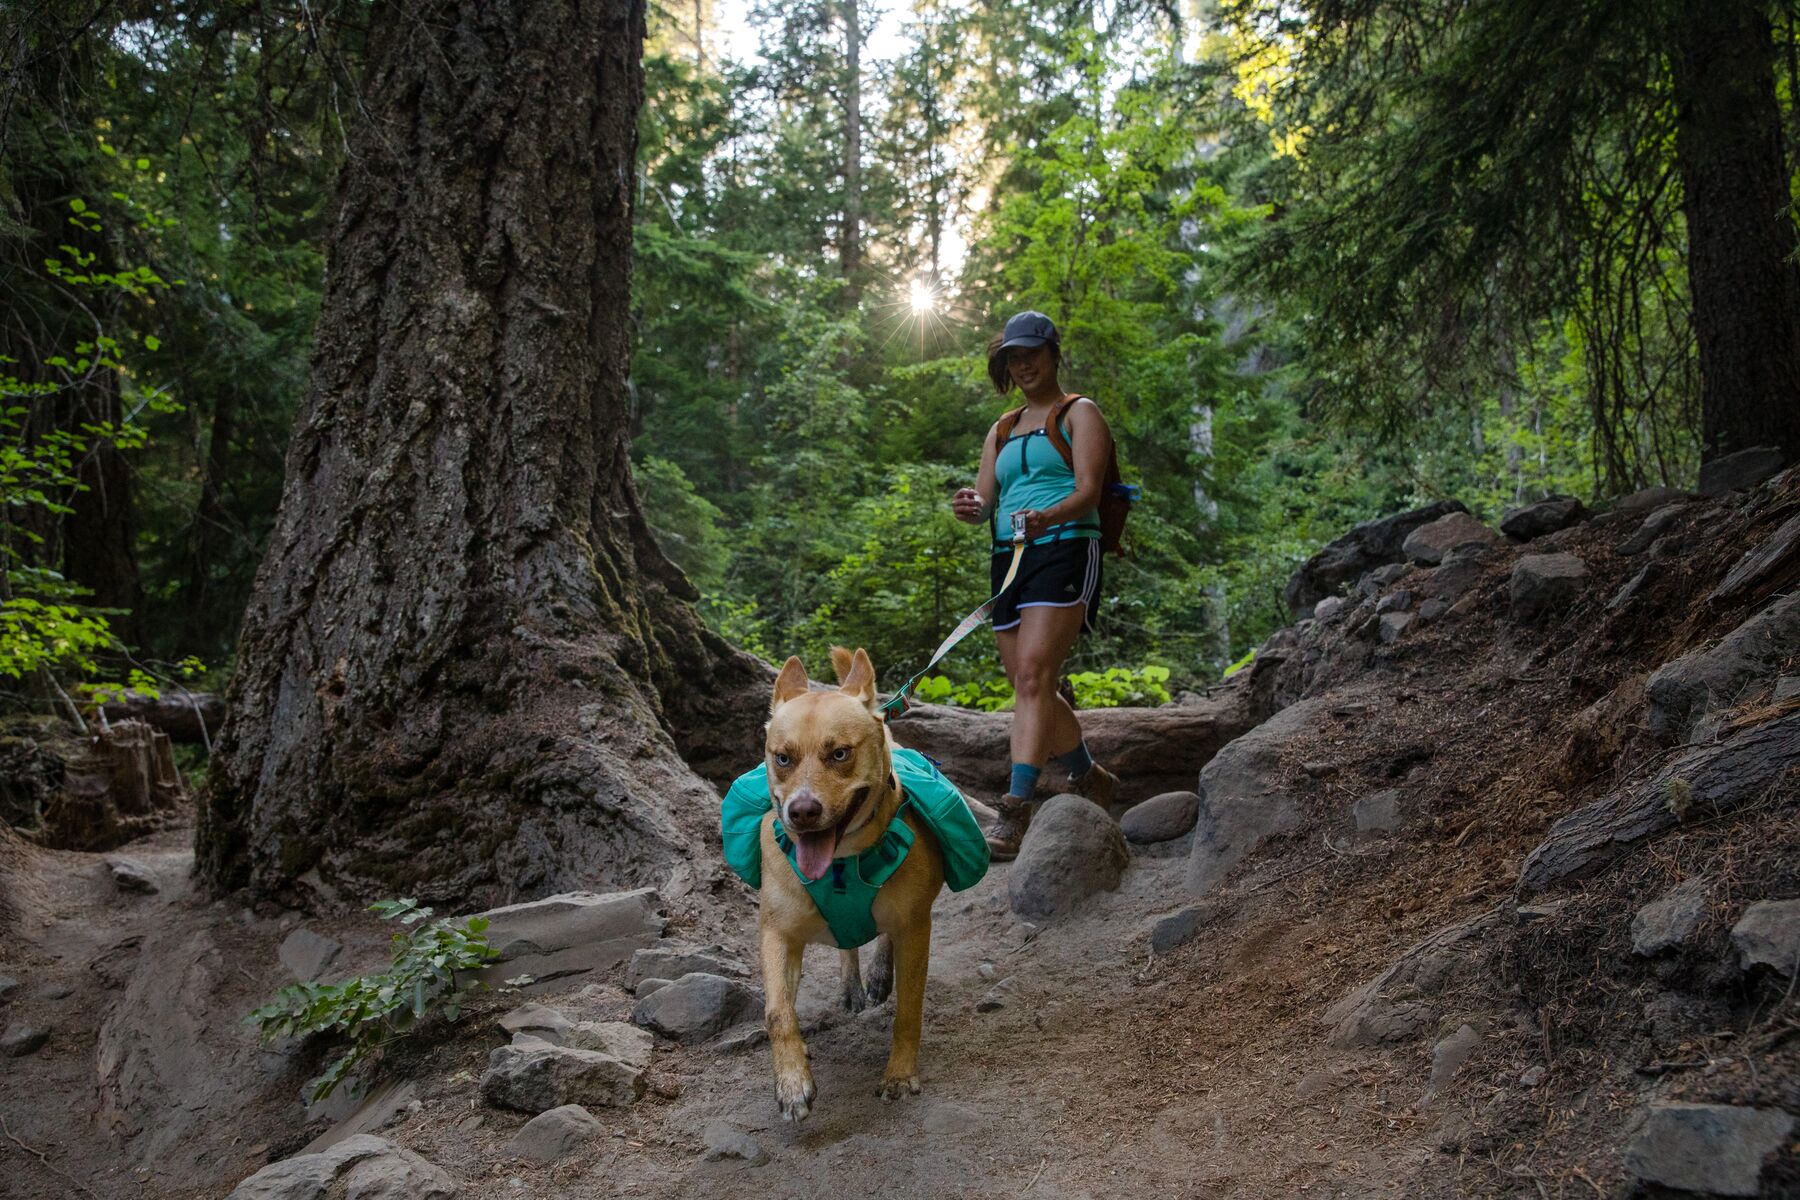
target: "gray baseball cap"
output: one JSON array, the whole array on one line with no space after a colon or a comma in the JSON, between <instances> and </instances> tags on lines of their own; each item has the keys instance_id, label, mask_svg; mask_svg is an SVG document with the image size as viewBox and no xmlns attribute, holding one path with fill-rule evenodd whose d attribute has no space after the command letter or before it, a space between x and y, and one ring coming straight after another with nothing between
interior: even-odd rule
<instances>
[{"instance_id":1,"label":"gray baseball cap","mask_svg":"<svg viewBox=\"0 0 1800 1200\"><path fill-rule=\"evenodd\" d=\"M1025 311L1015 315L1006 322L1000 350L1015 347L1030 348L1046 344L1060 345L1060 338L1054 323L1043 312Z\"/></svg>"}]
</instances>

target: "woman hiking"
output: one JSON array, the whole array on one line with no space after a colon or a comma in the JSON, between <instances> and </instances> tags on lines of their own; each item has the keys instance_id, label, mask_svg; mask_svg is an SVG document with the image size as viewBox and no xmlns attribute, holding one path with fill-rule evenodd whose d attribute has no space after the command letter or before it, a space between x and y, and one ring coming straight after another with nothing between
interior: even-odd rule
<instances>
[{"instance_id":1,"label":"woman hiking","mask_svg":"<svg viewBox=\"0 0 1800 1200\"><path fill-rule=\"evenodd\" d=\"M1076 714L1058 690L1064 662L1078 635L1094 627L1102 574L1100 531L1096 510L1113 447L1108 423L1092 399L1063 392L1059 382L1060 338L1050 318L1030 310L1013 316L988 345L988 375L1000 395L1018 387L1025 404L1008 412L987 432L976 487L960 489L951 500L956 518L971 524L991 523L993 529L992 588L999 591L1011 559L1014 520L1022 520L1026 544L1015 581L997 601L992 616L1001 662L1015 693L1009 789L996 806L1000 816L986 837L994 861L1014 859L1028 827L1040 773L1048 758L1065 770L1075 791L1106 809L1114 799L1119 780L1089 754ZM1071 450L1072 468L1052 437Z\"/></svg>"}]
</instances>

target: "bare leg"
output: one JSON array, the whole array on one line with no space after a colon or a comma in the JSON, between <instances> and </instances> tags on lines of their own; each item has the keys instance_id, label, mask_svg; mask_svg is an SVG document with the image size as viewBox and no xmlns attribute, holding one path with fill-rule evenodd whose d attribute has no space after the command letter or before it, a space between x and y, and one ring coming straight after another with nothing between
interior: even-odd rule
<instances>
[{"instance_id":1,"label":"bare leg","mask_svg":"<svg viewBox=\"0 0 1800 1200\"><path fill-rule=\"evenodd\" d=\"M864 990L859 967L859 951L855 948L840 950L841 996L843 1007L848 1011L853 1013L860 1012L865 1006Z\"/></svg>"},{"instance_id":2,"label":"bare leg","mask_svg":"<svg viewBox=\"0 0 1800 1200\"><path fill-rule=\"evenodd\" d=\"M1011 733L1012 762L1042 766L1051 754L1073 749L1082 737L1078 719L1058 690L1058 680L1068 654L1080 631L1084 610L1080 605L1062 608L1044 606L1022 609L1020 627L1006 632L1015 635L1008 674L1015 688L1015 710Z\"/></svg>"},{"instance_id":3,"label":"bare leg","mask_svg":"<svg viewBox=\"0 0 1800 1200\"><path fill-rule=\"evenodd\" d=\"M866 991L868 1002L877 1005L885 1001L892 992L893 982L893 946L891 937L883 933L876 942L867 978Z\"/></svg>"},{"instance_id":4,"label":"bare leg","mask_svg":"<svg viewBox=\"0 0 1800 1200\"><path fill-rule=\"evenodd\" d=\"M890 1054L883 1081L877 1094L885 1101L907 1094L917 1095L921 1089L918 1073L918 1051L922 1025L922 1009L928 964L931 929L928 914L924 920L900 932L894 943L897 995Z\"/></svg>"},{"instance_id":5,"label":"bare leg","mask_svg":"<svg viewBox=\"0 0 1800 1200\"><path fill-rule=\"evenodd\" d=\"M795 1002L801 970L803 943L789 940L765 923L761 932L761 945L766 993L765 1019L770 1041L778 1103L783 1119L796 1122L806 1119L816 1093L798 1023Z\"/></svg>"}]
</instances>

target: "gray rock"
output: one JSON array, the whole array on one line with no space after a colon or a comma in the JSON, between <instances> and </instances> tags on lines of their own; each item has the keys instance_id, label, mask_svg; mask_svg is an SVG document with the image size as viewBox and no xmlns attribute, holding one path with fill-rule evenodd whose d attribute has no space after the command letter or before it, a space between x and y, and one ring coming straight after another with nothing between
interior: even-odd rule
<instances>
[{"instance_id":1,"label":"gray rock","mask_svg":"<svg viewBox=\"0 0 1800 1200\"><path fill-rule=\"evenodd\" d=\"M1581 522L1586 517L1586 508L1578 498L1564 495L1556 495L1533 504L1509 510L1504 514L1500 523L1500 531L1509 538L1523 542L1558 532Z\"/></svg>"},{"instance_id":2,"label":"gray rock","mask_svg":"<svg viewBox=\"0 0 1800 1200\"><path fill-rule=\"evenodd\" d=\"M322 1152L298 1156L269 1165L239 1184L230 1194L227 1200L320 1200L340 1179L345 1187L340 1194L355 1200L445 1200L458 1194L458 1184L447 1173L421 1157L381 1138L366 1134L352 1137Z\"/></svg>"},{"instance_id":3,"label":"gray rock","mask_svg":"<svg viewBox=\"0 0 1800 1200\"><path fill-rule=\"evenodd\" d=\"M278 952L281 963L298 982L316 981L329 967L343 949L339 942L316 933L305 927L298 927L286 937Z\"/></svg>"},{"instance_id":4,"label":"gray rock","mask_svg":"<svg viewBox=\"0 0 1800 1200\"><path fill-rule=\"evenodd\" d=\"M1422 604L1418 612L1418 616L1421 622L1428 623L1436 620L1450 609L1451 605L1445 601L1437 598L1426 599Z\"/></svg>"},{"instance_id":5,"label":"gray rock","mask_svg":"<svg viewBox=\"0 0 1800 1200\"><path fill-rule=\"evenodd\" d=\"M1297 803L1277 789L1285 746L1329 712L1329 702L1316 698L1295 703L1223 747L1201 771L1199 813L1186 878L1187 887L1196 896L1210 892L1245 857L1269 837L1298 828L1301 816Z\"/></svg>"},{"instance_id":6,"label":"gray rock","mask_svg":"<svg viewBox=\"0 0 1800 1200\"><path fill-rule=\"evenodd\" d=\"M1347 603L1344 597L1334 595L1325 597L1317 602L1311 614L1313 619L1320 622L1328 621L1340 613Z\"/></svg>"},{"instance_id":7,"label":"gray rock","mask_svg":"<svg viewBox=\"0 0 1800 1200\"><path fill-rule=\"evenodd\" d=\"M481 914L489 918L488 941L501 955L496 963L478 976L492 987L521 974L532 976L536 987L561 977L592 971L613 971L625 965L635 951L658 943L667 922L657 909L656 889L645 888L632 891L601 894L582 892L566 893L527 903L508 906Z\"/></svg>"},{"instance_id":8,"label":"gray rock","mask_svg":"<svg viewBox=\"0 0 1800 1200\"><path fill-rule=\"evenodd\" d=\"M1614 501L1609 511L1613 513L1640 514L1693 498L1692 494L1681 489L1658 485L1645 488L1623 496Z\"/></svg>"},{"instance_id":9,"label":"gray rock","mask_svg":"<svg viewBox=\"0 0 1800 1200\"><path fill-rule=\"evenodd\" d=\"M1213 905L1204 903L1188 906L1158 918L1152 924L1150 931L1150 941L1153 952L1158 955L1165 954L1193 939L1212 919L1216 911Z\"/></svg>"},{"instance_id":10,"label":"gray rock","mask_svg":"<svg viewBox=\"0 0 1800 1200\"><path fill-rule=\"evenodd\" d=\"M1196 792L1178 791L1160 794L1136 805L1124 813L1119 822L1120 828L1127 840L1139 844L1157 843L1176 839L1192 831L1197 819L1199 796Z\"/></svg>"},{"instance_id":11,"label":"gray rock","mask_svg":"<svg viewBox=\"0 0 1800 1200\"><path fill-rule=\"evenodd\" d=\"M1360 524L1322 549L1298 569L1284 588L1284 598L1290 609L1297 614L1363 576L1369 569L1403 559L1402 542L1412 531L1451 512L1466 511L1457 501L1445 501L1426 507Z\"/></svg>"},{"instance_id":12,"label":"gray rock","mask_svg":"<svg viewBox=\"0 0 1800 1200\"><path fill-rule=\"evenodd\" d=\"M728 1032L715 1043L714 1048L720 1053L736 1053L755 1048L767 1043L768 1039L766 1027L762 1022L744 1024Z\"/></svg>"},{"instance_id":13,"label":"gray rock","mask_svg":"<svg viewBox=\"0 0 1800 1200\"><path fill-rule=\"evenodd\" d=\"M122 894L154 894L159 891L159 887L148 867L140 861L124 857L113 857L105 860L114 890Z\"/></svg>"},{"instance_id":14,"label":"gray rock","mask_svg":"<svg viewBox=\"0 0 1800 1200\"><path fill-rule=\"evenodd\" d=\"M1512 615L1517 621L1532 622L1564 612L1584 590L1589 576L1588 567L1583 560L1567 553L1526 555L1517 562L1509 580L1509 595Z\"/></svg>"},{"instance_id":15,"label":"gray rock","mask_svg":"<svg viewBox=\"0 0 1800 1200\"><path fill-rule=\"evenodd\" d=\"M1738 949L1741 967L1747 970L1758 965L1767 966L1784 975L1793 976L1800 967L1800 899L1764 901L1750 906L1731 931L1732 941Z\"/></svg>"},{"instance_id":16,"label":"gray rock","mask_svg":"<svg viewBox=\"0 0 1800 1200\"><path fill-rule=\"evenodd\" d=\"M574 1028L574 1022L561 1012L538 1003L529 1003L514 1008L497 1020L498 1027L509 1038L522 1033L531 1035L555 1045L567 1044L569 1032Z\"/></svg>"},{"instance_id":17,"label":"gray rock","mask_svg":"<svg viewBox=\"0 0 1800 1200\"><path fill-rule=\"evenodd\" d=\"M1043 803L1035 813L1016 859L1007 872L1008 898L1013 912L1027 920L1040 923L1070 914L1097 892L1117 889L1129 858L1122 832L1102 809L1081 797L1063 793Z\"/></svg>"},{"instance_id":18,"label":"gray rock","mask_svg":"<svg viewBox=\"0 0 1800 1200\"><path fill-rule=\"evenodd\" d=\"M631 1021L678 1042L703 1041L761 1012L763 1001L761 993L740 981L695 971L639 1000L631 1014Z\"/></svg>"},{"instance_id":19,"label":"gray rock","mask_svg":"<svg viewBox=\"0 0 1800 1200\"><path fill-rule=\"evenodd\" d=\"M1760 544L1744 554L1707 598L1712 601L1728 600L1762 583L1789 561L1800 541L1800 514L1795 514Z\"/></svg>"},{"instance_id":20,"label":"gray rock","mask_svg":"<svg viewBox=\"0 0 1800 1200\"><path fill-rule=\"evenodd\" d=\"M744 1160L750 1167L759 1166L769 1161L769 1156L753 1136L723 1121L712 1121L706 1125L703 1136L705 1147L704 1156L706 1161L718 1161L726 1159Z\"/></svg>"},{"instance_id":21,"label":"gray rock","mask_svg":"<svg viewBox=\"0 0 1800 1200\"><path fill-rule=\"evenodd\" d=\"M1800 698L1800 676L1785 676L1776 681L1772 694L1772 702L1779 704ZM5 981L0 979L0 999L4 999L5 991Z\"/></svg>"},{"instance_id":22,"label":"gray rock","mask_svg":"<svg viewBox=\"0 0 1800 1200\"><path fill-rule=\"evenodd\" d=\"M1624 1149L1624 1165L1639 1180L1684 1190L1728 1196L1756 1196L1764 1158L1781 1146L1794 1127L1794 1118L1785 1112L1724 1105L1674 1103L1653 1105L1645 1122Z\"/></svg>"},{"instance_id":23,"label":"gray rock","mask_svg":"<svg viewBox=\"0 0 1800 1200\"><path fill-rule=\"evenodd\" d=\"M1412 602L1412 593L1407 589L1398 589L1383 597L1377 602L1376 609L1377 613L1385 613L1408 610Z\"/></svg>"},{"instance_id":24,"label":"gray rock","mask_svg":"<svg viewBox=\"0 0 1800 1200\"><path fill-rule=\"evenodd\" d=\"M1650 957L1684 943L1697 928L1705 912L1704 884L1700 881L1688 881L1661 898L1639 909L1632 921L1633 953L1643 957Z\"/></svg>"},{"instance_id":25,"label":"gray rock","mask_svg":"<svg viewBox=\"0 0 1800 1200\"><path fill-rule=\"evenodd\" d=\"M522 1033L509 1045L495 1048L490 1054L489 1065L479 1084L482 1098L488 1105L536 1114L569 1104L624 1108L642 1096L647 1087L643 1068L594 1051L554 1045Z\"/></svg>"},{"instance_id":26,"label":"gray rock","mask_svg":"<svg viewBox=\"0 0 1800 1200\"><path fill-rule=\"evenodd\" d=\"M1496 909L1438 931L1407 950L1392 966L1327 1009L1321 1021L1330 1029L1329 1043L1336 1048L1344 1049L1409 1041L1430 1031L1438 1024L1432 998L1465 985L1486 971L1485 947L1490 934L1506 919L1502 910Z\"/></svg>"},{"instance_id":27,"label":"gray rock","mask_svg":"<svg viewBox=\"0 0 1800 1200\"><path fill-rule=\"evenodd\" d=\"M9 976L0 976L0 1003L6 1002L16 992L20 985L16 979Z\"/></svg>"},{"instance_id":28,"label":"gray rock","mask_svg":"<svg viewBox=\"0 0 1800 1200\"><path fill-rule=\"evenodd\" d=\"M1629 556L1641 553L1658 542L1680 523L1688 510L1686 505L1674 505L1653 512L1645 518L1634 533L1615 548L1618 553Z\"/></svg>"},{"instance_id":29,"label":"gray rock","mask_svg":"<svg viewBox=\"0 0 1800 1200\"><path fill-rule=\"evenodd\" d=\"M1624 608L1645 592L1667 572L1667 566L1660 562L1652 561L1647 563L1608 601L1607 608L1610 613Z\"/></svg>"},{"instance_id":30,"label":"gray rock","mask_svg":"<svg viewBox=\"0 0 1800 1200\"><path fill-rule=\"evenodd\" d=\"M574 1048L599 1052L636 1067L647 1067L652 1056L654 1037L648 1030L622 1021L600 1022L583 1021L577 1024L566 1034L564 1043Z\"/></svg>"},{"instance_id":31,"label":"gray rock","mask_svg":"<svg viewBox=\"0 0 1800 1200\"><path fill-rule=\"evenodd\" d=\"M1502 541L1499 535L1466 512L1452 512L1416 529L1406 536L1401 550L1413 562L1428 565L1439 564L1454 551L1466 546L1476 545L1483 546L1497 544Z\"/></svg>"},{"instance_id":32,"label":"gray rock","mask_svg":"<svg viewBox=\"0 0 1800 1200\"><path fill-rule=\"evenodd\" d=\"M1392 562L1380 566L1369 572L1365 578L1377 589L1384 587L1406 576L1412 570L1406 562Z\"/></svg>"},{"instance_id":33,"label":"gray rock","mask_svg":"<svg viewBox=\"0 0 1800 1200\"><path fill-rule=\"evenodd\" d=\"M1780 449L1772 447L1756 447L1738 451L1703 463L1700 469L1697 490L1703 495L1711 497L1722 496L1730 492L1749 489L1780 472L1785 464L1785 456Z\"/></svg>"},{"instance_id":34,"label":"gray rock","mask_svg":"<svg viewBox=\"0 0 1800 1200\"><path fill-rule=\"evenodd\" d=\"M1485 570L1480 559L1472 556L1461 555L1451 557L1425 578L1421 585L1423 591L1428 596L1448 604L1453 604L1482 581L1485 575Z\"/></svg>"},{"instance_id":35,"label":"gray rock","mask_svg":"<svg viewBox=\"0 0 1800 1200\"><path fill-rule=\"evenodd\" d=\"M1380 617L1378 635L1381 644L1391 644L1400 639L1415 620L1414 614L1406 612L1387 612Z\"/></svg>"},{"instance_id":36,"label":"gray rock","mask_svg":"<svg viewBox=\"0 0 1800 1200\"><path fill-rule=\"evenodd\" d=\"M1482 1040L1480 1035L1471 1025L1464 1023L1452 1034L1436 1043L1433 1049L1432 1066L1426 1094L1427 1098L1434 1097L1450 1082L1456 1072L1480 1046Z\"/></svg>"},{"instance_id":37,"label":"gray rock","mask_svg":"<svg viewBox=\"0 0 1800 1200\"><path fill-rule=\"evenodd\" d=\"M1357 831L1363 833L1392 831L1400 827L1399 799L1401 795L1397 789L1385 789L1360 798L1355 804L1353 810Z\"/></svg>"},{"instance_id":38,"label":"gray rock","mask_svg":"<svg viewBox=\"0 0 1800 1200\"><path fill-rule=\"evenodd\" d=\"M1685 741L1701 718L1712 711L1731 707L1779 675L1787 661L1800 652L1800 590L1778 597L1713 646L1692 651L1655 671L1645 686L1649 702L1647 724L1651 734L1664 742Z\"/></svg>"},{"instance_id":39,"label":"gray rock","mask_svg":"<svg viewBox=\"0 0 1800 1200\"><path fill-rule=\"evenodd\" d=\"M47 1029L16 1023L7 1027L4 1034L0 1034L0 1054L9 1057L24 1057L34 1053L46 1044L50 1033Z\"/></svg>"},{"instance_id":40,"label":"gray rock","mask_svg":"<svg viewBox=\"0 0 1800 1200\"><path fill-rule=\"evenodd\" d=\"M673 980L661 978L647 978L639 981L634 989L635 995L640 999L646 997L661 988L668 986Z\"/></svg>"},{"instance_id":41,"label":"gray rock","mask_svg":"<svg viewBox=\"0 0 1800 1200\"><path fill-rule=\"evenodd\" d=\"M598 1139L602 1131L601 1123L586 1108L570 1103L541 1113L525 1124L505 1146L504 1153L542 1165L563 1160L576 1154Z\"/></svg>"},{"instance_id":42,"label":"gray rock","mask_svg":"<svg viewBox=\"0 0 1800 1200\"><path fill-rule=\"evenodd\" d=\"M1520 1085L1526 1088L1535 1088L1542 1085L1547 1075L1547 1069L1541 1065L1535 1065L1522 1072L1519 1078Z\"/></svg>"},{"instance_id":43,"label":"gray rock","mask_svg":"<svg viewBox=\"0 0 1800 1200\"><path fill-rule=\"evenodd\" d=\"M320 1153L354 1136L375 1133L403 1118L418 1106L416 1084L410 1081L391 1080L375 1086L365 1095L355 1109L302 1148L298 1154L307 1155Z\"/></svg>"},{"instance_id":44,"label":"gray rock","mask_svg":"<svg viewBox=\"0 0 1800 1200\"><path fill-rule=\"evenodd\" d=\"M673 980L690 973L698 972L733 978L748 978L751 972L746 964L723 953L722 947L695 947L677 942L666 941L657 946L633 952L626 974L626 986L635 991L639 983L647 979Z\"/></svg>"}]
</instances>

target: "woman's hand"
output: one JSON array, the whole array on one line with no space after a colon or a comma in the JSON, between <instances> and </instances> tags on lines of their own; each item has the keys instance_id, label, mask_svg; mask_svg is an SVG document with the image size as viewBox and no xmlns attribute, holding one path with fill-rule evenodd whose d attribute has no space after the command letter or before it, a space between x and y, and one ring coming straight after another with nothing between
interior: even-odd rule
<instances>
[{"instance_id":1,"label":"woman's hand","mask_svg":"<svg viewBox=\"0 0 1800 1200\"><path fill-rule=\"evenodd\" d=\"M952 498L953 513L957 519L969 524L979 524L987 519L988 509L977 489L965 487L957 491Z\"/></svg>"},{"instance_id":2,"label":"woman's hand","mask_svg":"<svg viewBox=\"0 0 1800 1200\"><path fill-rule=\"evenodd\" d=\"M1028 541L1044 535L1055 522L1049 510L1021 509L1014 513L1014 519L1023 518L1025 525L1025 534Z\"/></svg>"}]
</instances>

